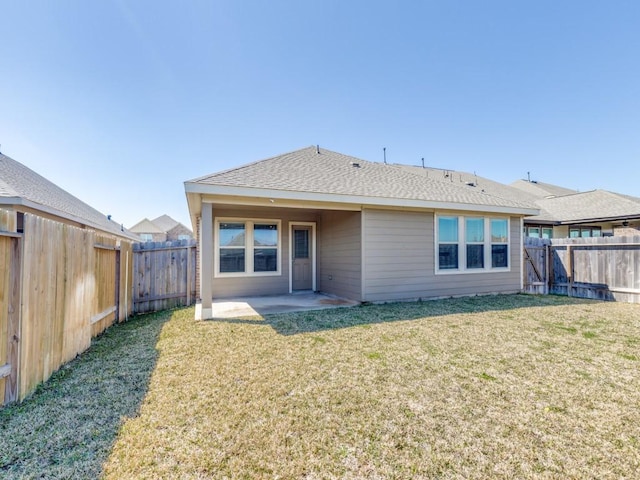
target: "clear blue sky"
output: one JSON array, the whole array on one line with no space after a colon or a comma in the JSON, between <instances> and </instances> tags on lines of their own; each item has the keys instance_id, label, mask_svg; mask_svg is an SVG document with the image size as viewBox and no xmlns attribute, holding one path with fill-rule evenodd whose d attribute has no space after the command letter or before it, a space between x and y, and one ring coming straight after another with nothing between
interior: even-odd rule
<instances>
[{"instance_id":1,"label":"clear blue sky","mask_svg":"<svg viewBox=\"0 0 640 480\"><path fill-rule=\"evenodd\" d=\"M368 160L381 161L383 146L391 163L419 164L422 157L429 166L468 171L506 183L525 177L586 191L597 187L640 197L640 2L634 1L298 1L254 1L0 0L0 149L127 227L144 217L152 218L166 213L190 226L183 186L185 180L314 144Z\"/></svg>"}]
</instances>

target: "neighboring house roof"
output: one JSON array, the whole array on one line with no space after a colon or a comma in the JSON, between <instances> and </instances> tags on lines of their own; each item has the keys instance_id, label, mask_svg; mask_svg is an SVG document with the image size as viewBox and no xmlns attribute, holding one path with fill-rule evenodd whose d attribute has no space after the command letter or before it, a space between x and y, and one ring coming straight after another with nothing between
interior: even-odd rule
<instances>
[{"instance_id":1,"label":"neighboring house roof","mask_svg":"<svg viewBox=\"0 0 640 480\"><path fill-rule=\"evenodd\" d=\"M129 228L129 230L138 234L143 233L157 234L168 233L177 227L181 227L186 231L192 233L190 229L166 214L158 217L152 220L145 218L133 226Z\"/></svg>"},{"instance_id":2,"label":"neighboring house roof","mask_svg":"<svg viewBox=\"0 0 640 480\"><path fill-rule=\"evenodd\" d=\"M512 187L518 189L536 198L544 198L568 195L578 193L578 191L559 186L536 181L522 180L516 180L509 185Z\"/></svg>"},{"instance_id":3,"label":"neighboring house roof","mask_svg":"<svg viewBox=\"0 0 640 480\"><path fill-rule=\"evenodd\" d=\"M552 221L562 223L594 222L601 221L621 220L633 218L640 218L640 198L615 193L603 190L595 190L584 192L538 200L537 203L541 209L540 215L529 218L530 221Z\"/></svg>"},{"instance_id":4,"label":"neighboring house roof","mask_svg":"<svg viewBox=\"0 0 640 480\"><path fill-rule=\"evenodd\" d=\"M328 150L312 146L299 150L185 182L185 187L192 212L194 205L190 194L214 194L316 201L326 201L367 205L437 208L453 208L470 211L489 211L529 215L539 213L530 202L501 197L472 186L430 177L401 166L371 162Z\"/></svg>"},{"instance_id":5,"label":"neighboring house roof","mask_svg":"<svg viewBox=\"0 0 640 480\"><path fill-rule=\"evenodd\" d=\"M155 233L160 234L166 233L166 231L162 229L149 219L145 218L133 226L129 228L130 231L138 234L145 233L151 233L151 234Z\"/></svg>"},{"instance_id":6,"label":"neighboring house roof","mask_svg":"<svg viewBox=\"0 0 640 480\"><path fill-rule=\"evenodd\" d=\"M0 205L20 205L59 217L119 236L134 240L140 240L137 236L132 234L117 223L111 220L105 215L77 198L27 167L6 155L0 154Z\"/></svg>"},{"instance_id":7,"label":"neighboring house roof","mask_svg":"<svg viewBox=\"0 0 640 480\"><path fill-rule=\"evenodd\" d=\"M152 220L153 223L164 231L167 232L173 228L180 224L180 223L168 215L164 214Z\"/></svg>"}]
</instances>

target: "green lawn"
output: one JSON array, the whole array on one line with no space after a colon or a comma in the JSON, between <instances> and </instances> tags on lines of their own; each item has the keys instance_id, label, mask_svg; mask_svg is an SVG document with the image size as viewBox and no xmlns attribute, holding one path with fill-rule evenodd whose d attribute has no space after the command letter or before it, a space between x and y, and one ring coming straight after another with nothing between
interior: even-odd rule
<instances>
[{"instance_id":1,"label":"green lawn","mask_svg":"<svg viewBox=\"0 0 640 480\"><path fill-rule=\"evenodd\" d=\"M565 297L512 295L358 307L270 316L264 319L193 321L193 308L142 316L107 331L85 355L65 367L23 404L0 411L0 477L5 478L162 478L382 478L635 478L640 470L640 306L569 299Z\"/></svg>"}]
</instances>

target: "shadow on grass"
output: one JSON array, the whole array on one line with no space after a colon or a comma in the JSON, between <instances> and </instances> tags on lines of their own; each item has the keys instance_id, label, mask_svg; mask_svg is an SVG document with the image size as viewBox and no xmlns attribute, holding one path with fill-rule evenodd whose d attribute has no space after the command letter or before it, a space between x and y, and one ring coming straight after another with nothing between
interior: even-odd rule
<instances>
[{"instance_id":1,"label":"shadow on grass","mask_svg":"<svg viewBox=\"0 0 640 480\"><path fill-rule=\"evenodd\" d=\"M155 347L163 326L171 317L171 311L132 318L129 322L112 327L94 341L89 350L64 366L22 403L0 409L0 479L22 478L98 478L121 426L127 418L135 417L147 392L150 379L156 364L158 353Z\"/></svg>"},{"instance_id":2,"label":"shadow on grass","mask_svg":"<svg viewBox=\"0 0 640 480\"><path fill-rule=\"evenodd\" d=\"M215 319L207 321L265 326L269 325L280 335L291 335L382 323L388 322L407 321L436 316L467 314L495 311L506 311L523 308L580 304L588 303L593 301L553 295L544 296L520 294L510 294L455 298L413 302L400 302L381 304L367 304L351 307L265 315L263 319L244 318L230 319Z\"/></svg>"}]
</instances>

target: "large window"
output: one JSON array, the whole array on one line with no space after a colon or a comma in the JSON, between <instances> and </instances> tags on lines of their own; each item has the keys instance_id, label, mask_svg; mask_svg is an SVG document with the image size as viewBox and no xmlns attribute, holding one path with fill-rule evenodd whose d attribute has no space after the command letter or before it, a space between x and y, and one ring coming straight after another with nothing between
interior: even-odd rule
<instances>
[{"instance_id":1,"label":"large window","mask_svg":"<svg viewBox=\"0 0 640 480\"><path fill-rule=\"evenodd\" d=\"M216 224L217 234L216 238L217 242L216 273L227 276L260 275L278 274L280 270L280 221L252 220L233 220L218 220Z\"/></svg>"},{"instance_id":2,"label":"large window","mask_svg":"<svg viewBox=\"0 0 640 480\"><path fill-rule=\"evenodd\" d=\"M569 234L570 238L578 238L583 237L581 238L596 237L601 237L602 235L601 227L592 227L589 226L585 227L570 227Z\"/></svg>"},{"instance_id":3,"label":"large window","mask_svg":"<svg viewBox=\"0 0 640 480\"><path fill-rule=\"evenodd\" d=\"M509 268L509 220L505 218L496 218L453 216L437 216L437 253L438 259L437 270L444 273L448 271L463 272L502 270Z\"/></svg>"}]
</instances>

